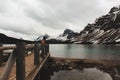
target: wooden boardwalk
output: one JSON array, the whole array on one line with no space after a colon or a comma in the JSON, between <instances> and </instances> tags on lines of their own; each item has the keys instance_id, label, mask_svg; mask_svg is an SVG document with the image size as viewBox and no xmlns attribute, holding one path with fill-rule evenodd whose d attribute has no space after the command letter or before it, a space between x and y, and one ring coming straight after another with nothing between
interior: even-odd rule
<instances>
[{"instance_id":1,"label":"wooden boardwalk","mask_svg":"<svg viewBox=\"0 0 120 80\"><path fill-rule=\"evenodd\" d=\"M25 73L26 71L26 76L33 70L34 66L34 62L33 59L34 61L33 54L31 54L26 57L25 58L25 71L26 69ZM16 64L14 64L12 71L9 77L9 80L16 80ZM4 67L6 66L2 66L1 68L0 66L0 72L1 74L4 70Z\"/></svg>"},{"instance_id":2,"label":"wooden boardwalk","mask_svg":"<svg viewBox=\"0 0 120 80\"><path fill-rule=\"evenodd\" d=\"M42 67L45 63L49 57L50 55L50 54L49 52L43 60L41 57L40 62L41 63L37 66L33 67L31 71L30 71L26 77L26 80L33 80Z\"/></svg>"},{"instance_id":3,"label":"wooden boardwalk","mask_svg":"<svg viewBox=\"0 0 120 80\"><path fill-rule=\"evenodd\" d=\"M37 74L42 67L45 62L49 56L50 55L48 52L48 54L44 59L40 58L40 62L39 66L35 66L34 63L34 57L33 56L35 55L32 54L28 55L25 59L25 75L26 73L25 77L26 75L26 80L33 80L33 79ZM16 80L16 64L14 64L12 71L9 77L9 80ZM6 66L2 66L1 68L0 66L0 76L1 74L4 70L4 67ZM5 63L4 62L4 64L5 64Z\"/></svg>"},{"instance_id":4,"label":"wooden boardwalk","mask_svg":"<svg viewBox=\"0 0 120 80\"><path fill-rule=\"evenodd\" d=\"M3 64L0 68L0 80L34 80L34 79L47 60L50 56L49 49L49 45L42 47L44 48L43 50L45 51L41 51L42 52L45 54L46 54L44 58L41 58L40 52L40 47L42 46L36 45L33 46L35 47L31 47L31 46L26 48L26 47L24 48L28 49L27 48L33 49L33 53L26 55L25 56L25 51L27 51L23 48L24 46L23 44L22 46L21 42L18 46L14 47L6 48L0 47L0 51L3 50L14 49L12 54L10 56L7 62L3 63Z\"/></svg>"}]
</instances>

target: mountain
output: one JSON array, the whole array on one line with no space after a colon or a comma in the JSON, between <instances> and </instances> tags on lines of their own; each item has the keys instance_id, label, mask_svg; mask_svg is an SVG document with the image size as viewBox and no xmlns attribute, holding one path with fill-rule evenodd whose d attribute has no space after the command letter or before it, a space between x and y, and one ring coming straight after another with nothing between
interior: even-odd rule
<instances>
[{"instance_id":1,"label":"mountain","mask_svg":"<svg viewBox=\"0 0 120 80\"><path fill-rule=\"evenodd\" d=\"M108 14L102 16L96 19L94 23L90 24L89 24L81 31L79 37L78 35L76 39L75 37L75 41L77 41L74 43L99 43L97 44L104 43L115 43L119 42L120 44L120 5L119 7L115 7L111 8L111 9L108 13Z\"/></svg>"},{"instance_id":2,"label":"mountain","mask_svg":"<svg viewBox=\"0 0 120 80\"><path fill-rule=\"evenodd\" d=\"M65 29L64 32L55 38L50 38L52 37L47 38L47 42L52 43L72 43L72 40L76 40L74 39L80 34L69 29Z\"/></svg>"},{"instance_id":3,"label":"mountain","mask_svg":"<svg viewBox=\"0 0 120 80\"><path fill-rule=\"evenodd\" d=\"M78 36L80 34L76 32L75 32L70 29L65 29L63 33L64 34L59 35L58 38L61 37L65 37L67 39L65 40L70 40Z\"/></svg>"},{"instance_id":4,"label":"mountain","mask_svg":"<svg viewBox=\"0 0 120 80\"><path fill-rule=\"evenodd\" d=\"M98 18L96 18L95 22L87 25L80 33L75 32L69 29L65 29L63 33L57 37L55 38L47 37L47 41L50 43L76 43L89 44L87 43L92 44L107 44L111 43L109 44L113 43L112 44L116 43L120 43L120 5L119 7L115 7L111 8L109 12L105 15L102 16Z\"/></svg>"}]
</instances>

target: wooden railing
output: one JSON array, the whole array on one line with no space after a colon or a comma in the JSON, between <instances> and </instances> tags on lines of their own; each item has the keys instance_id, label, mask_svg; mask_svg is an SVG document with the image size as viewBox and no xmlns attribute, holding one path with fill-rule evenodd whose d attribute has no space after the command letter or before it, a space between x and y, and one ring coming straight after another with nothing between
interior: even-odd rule
<instances>
[{"instance_id":1,"label":"wooden railing","mask_svg":"<svg viewBox=\"0 0 120 80\"><path fill-rule=\"evenodd\" d=\"M48 44L42 45L39 43L35 42L35 44L28 45L27 46L25 42L20 41L16 43L15 46L4 47L3 48L1 43L0 45L0 59L4 57L1 56L3 56L3 52L4 50L8 50L13 49L12 53L11 53L7 62L5 66L5 68L0 78L0 80L8 80L9 77L14 64L16 61L16 80L25 80L25 58L26 50L33 50L34 52L34 65L38 65L40 64L40 49L42 53L41 54L45 54L49 53L49 46ZM1 61L0 63L2 63L1 59L0 61Z\"/></svg>"}]
</instances>

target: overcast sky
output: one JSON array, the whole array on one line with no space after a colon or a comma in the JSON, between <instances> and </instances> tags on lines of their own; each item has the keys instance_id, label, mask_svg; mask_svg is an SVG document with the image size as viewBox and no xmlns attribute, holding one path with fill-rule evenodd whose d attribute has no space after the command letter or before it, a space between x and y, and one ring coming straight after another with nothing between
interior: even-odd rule
<instances>
[{"instance_id":1,"label":"overcast sky","mask_svg":"<svg viewBox=\"0 0 120 80\"><path fill-rule=\"evenodd\" d=\"M79 31L80 32L88 23L92 23L94 22L96 18L100 17L100 16L108 13L111 7L112 8L114 6L118 6L119 4L119 0L0 0L0 33L4 33L9 36L17 37L18 38L33 39L37 36L39 35L43 35L46 33L50 35L57 35L61 33L67 28L71 29L75 31Z\"/></svg>"}]
</instances>

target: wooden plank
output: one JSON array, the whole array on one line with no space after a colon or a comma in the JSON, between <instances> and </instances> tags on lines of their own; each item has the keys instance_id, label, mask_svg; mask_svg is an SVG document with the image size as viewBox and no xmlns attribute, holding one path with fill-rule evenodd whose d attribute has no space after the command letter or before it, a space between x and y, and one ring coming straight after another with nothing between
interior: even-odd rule
<instances>
[{"instance_id":1,"label":"wooden plank","mask_svg":"<svg viewBox=\"0 0 120 80\"><path fill-rule=\"evenodd\" d=\"M25 74L26 77L33 69L34 65L34 57L33 59L34 54L30 54L26 56L25 57L25 70L26 74L25 72L26 76ZM9 77L9 80L16 80L16 66L15 63ZM1 70L0 68L0 71L2 74ZM4 67L3 65L2 67Z\"/></svg>"},{"instance_id":2,"label":"wooden plank","mask_svg":"<svg viewBox=\"0 0 120 80\"><path fill-rule=\"evenodd\" d=\"M24 42L20 42L16 44L17 48L16 46L16 80L25 80L25 43Z\"/></svg>"},{"instance_id":3,"label":"wooden plank","mask_svg":"<svg viewBox=\"0 0 120 80\"><path fill-rule=\"evenodd\" d=\"M15 54L15 49L12 54L10 56L8 60L4 70L0 79L1 80L8 80L10 74L13 66L15 62L16 59Z\"/></svg>"},{"instance_id":4,"label":"wooden plank","mask_svg":"<svg viewBox=\"0 0 120 80\"><path fill-rule=\"evenodd\" d=\"M31 73L26 77L26 80L34 80L34 79L44 64L47 60L50 55L50 53L48 53L46 57L45 56L45 60L44 58L41 63L37 66L35 66L35 67Z\"/></svg>"}]
</instances>

